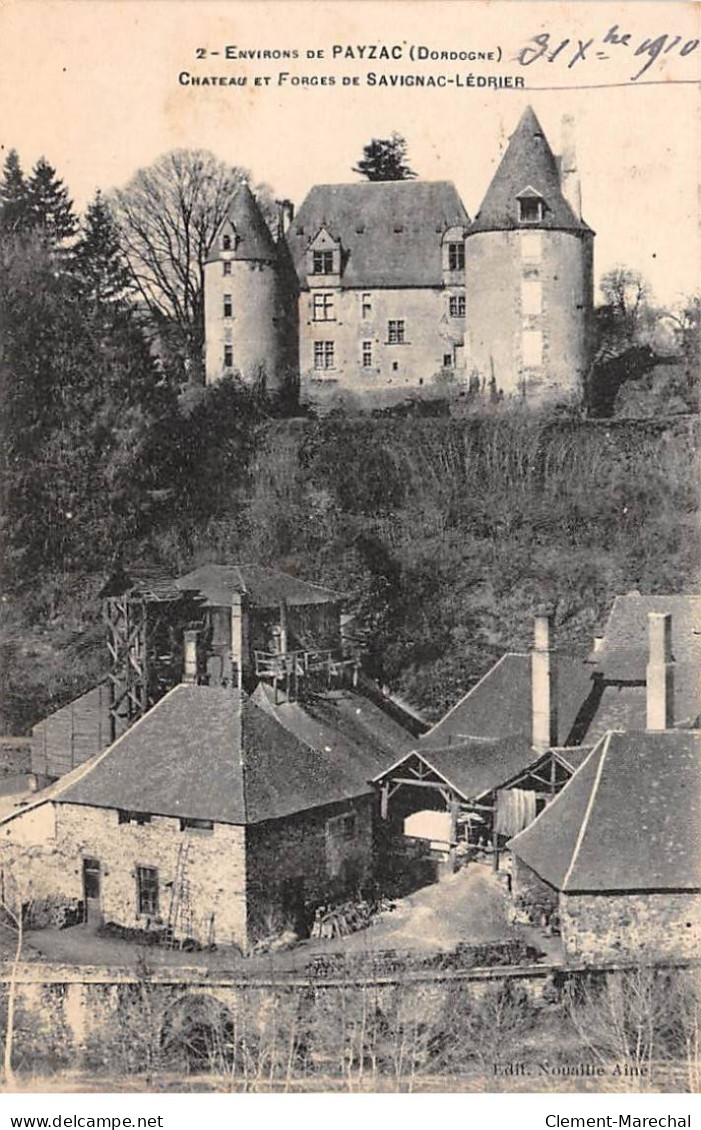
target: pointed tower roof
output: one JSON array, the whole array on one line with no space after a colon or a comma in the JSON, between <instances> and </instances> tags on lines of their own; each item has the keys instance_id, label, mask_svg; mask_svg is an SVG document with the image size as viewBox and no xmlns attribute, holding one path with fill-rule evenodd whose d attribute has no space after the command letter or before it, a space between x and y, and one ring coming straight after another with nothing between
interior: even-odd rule
<instances>
[{"instance_id":1,"label":"pointed tower roof","mask_svg":"<svg viewBox=\"0 0 701 1130\"><path fill-rule=\"evenodd\" d=\"M243 261L273 261L277 259L277 248L259 206L248 185L244 181L234 194L228 211L217 232L208 256L208 262L218 259L221 248L221 235L229 224L233 225L236 235L231 247L230 258Z\"/></svg>"},{"instance_id":2,"label":"pointed tower roof","mask_svg":"<svg viewBox=\"0 0 701 1130\"><path fill-rule=\"evenodd\" d=\"M468 235L481 231L508 230L524 227L519 221L518 198L535 194L543 198L543 218L537 223L528 223L528 228L581 232L591 231L587 224L573 212L562 192L558 164L533 109L529 106L524 112L488 189L480 209L468 231Z\"/></svg>"}]
</instances>

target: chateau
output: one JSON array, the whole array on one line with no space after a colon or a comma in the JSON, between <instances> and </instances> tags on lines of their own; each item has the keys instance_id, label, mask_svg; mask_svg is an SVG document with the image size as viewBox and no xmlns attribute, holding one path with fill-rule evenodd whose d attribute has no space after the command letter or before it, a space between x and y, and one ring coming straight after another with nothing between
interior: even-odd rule
<instances>
[{"instance_id":1,"label":"chateau","mask_svg":"<svg viewBox=\"0 0 701 1130\"><path fill-rule=\"evenodd\" d=\"M364 182L313 186L295 217L286 209L275 241L248 186L240 187L215 238L205 270L206 338L206 377L208 384L235 370L246 380L266 379L269 390L296 390L299 382L330 382L351 389L425 385L441 372L503 393L533 400L577 395L588 367L593 296L593 232L582 218L579 182L569 119L564 119L564 152L556 158L532 109L525 110L477 213L471 220L454 185L447 181Z\"/></svg>"}]
</instances>

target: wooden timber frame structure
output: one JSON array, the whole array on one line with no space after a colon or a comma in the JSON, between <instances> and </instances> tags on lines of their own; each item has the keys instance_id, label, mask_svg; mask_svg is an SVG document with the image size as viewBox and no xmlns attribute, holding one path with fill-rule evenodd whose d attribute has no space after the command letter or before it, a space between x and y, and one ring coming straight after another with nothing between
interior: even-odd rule
<instances>
[{"instance_id":1,"label":"wooden timber frame structure","mask_svg":"<svg viewBox=\"0 0 701 1130\"><path fill-rule=\"evenodd\" d=\"M581 757L568 757L568 748L554 748L544 753L533 751L533 761L502 782L496 779L487 786L470 788L469 753L460 775L460 784L439 768L441 751L414 750L371 781L380 794L380 816L383 821L391 820L390 803L400 790L409 788L429 791L441 797L450 816L449 869L454 870L458 840L458 827L461 819L473 814L480 817L490 835L493 868L498 871L499 857L499 839L496 830L497 794L506 789L528 789L534 791L542 808L564 787L581 761Z\"/></svg>"},{"instance_id":2,"label":"wooden timber frame structure","mask_svg":"<svg viewBox=\"0 0 701 1130\"><path fill-rule=\"evenodd\" d=\"M166 690L180 681L182 643L176 644L177 629L193 624L193 602L186 595L170 588L164 592L144 586L104 596L103 615L107 633L107 646L110 658L109 683L109 725L111 742L121 735L157 701ZM158 635L167 632L170 638L167 652L157 647Z\"/></svg>"}]
</instances>

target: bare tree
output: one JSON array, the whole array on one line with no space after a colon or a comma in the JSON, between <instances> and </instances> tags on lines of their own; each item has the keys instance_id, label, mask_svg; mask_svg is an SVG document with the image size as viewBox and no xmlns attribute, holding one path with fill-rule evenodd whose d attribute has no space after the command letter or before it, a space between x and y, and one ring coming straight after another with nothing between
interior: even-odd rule
<instances>
[{"instance_id":1,"label":"bare tree","mask_svg":"<svg viewBox=\"0 0 701 1130\"><path fill-rule=\"evenodd\" d=\"M111 201L135 291L148 312L150 323L164 352L182 361L183 369L195 382L202 374L204 335L204 267L215 234L227 212L235 189L249 176L246 170L220 162L210 151L179 149L164 154L148 167L138 170L126 186L113 194ZM260 193L267 197L267 189L263 186Z\"/></svg>"},{"instance_id":2,"label":"bare tree","mask_svg":"<svg viewBox=\"0 0 701 1130\"><path fill-rule=\"evenodd\" d=\"M30 910L30 891L24 888L18 879L14 869L6 863L2 867L0 895L0 926L9 933L13 941L13 954L10 968L3 1052L3 1074L5 1086L11 1089L16 1088L16 1078L13 1065L13 1057L17 995L17 982L25 938L25 922Z\"/></svg>"}]
</instances>

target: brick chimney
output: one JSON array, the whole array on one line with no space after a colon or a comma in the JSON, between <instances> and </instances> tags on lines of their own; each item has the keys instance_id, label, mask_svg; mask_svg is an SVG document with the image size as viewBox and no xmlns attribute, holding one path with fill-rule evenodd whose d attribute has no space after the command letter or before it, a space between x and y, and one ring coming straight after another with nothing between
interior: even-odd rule
<instances>
[{"instance_id":1,"label":"brick chimney","mask_svg":"<svg viewBox=\"0 0 701 1130\"><path fill-rule=\"evenodd\" d=\"M560 177L562 194L572 209L577 219L581 219L581 183L577 163L574 124L574 118L570 115L562 116L561 137Z\"/></svg>"},{"instance_id":2,"label":"brick chimney","mask_svg":"<svg viewBox=\"0 0 701 1130\"><path fill-rule=\"evenodd\" d=\"M647 730L660 731L672 727L674 723L674 661L672 653L672 614L649 612L648 620L649 656L646 676Z\"/></svg>"},{"instance_id":3,"label":"brick chimney","mask_svg":"<svg viewBox=\"0 0 701 1130\"><path fill-rule=\"evenodd\" d=\"M557 744L558 738L557 703L557 675L555 659L550 646L551 623L552 617L548 611L542 610L536 614L534 622L534 648L532 654L532 746L539 752L544 752Z\"/></svg>"},{"instance_id":4,"label":"brick chimney","mask_svg":"<svg viewBox=\"0 0 701 1130\"><path fill-rule=\"evenodd\" d=\"M198 647L199 631L189 629L184 631L184 661L182 682L190 684L197 683L199 670L198 659Z\"/></svg>"},{"instance_id":5,"label":"brick chimney","mask_svg":"<svg viewBox=\"0 0 701 1130\"><path fill-rule=\"evenodd\" d=\"M231 613L231 650L232 686L244 689L244 678L249 674L250 654L249 618L249 602L245 593L233 595Z\"/></svg>"}]
</instances>

